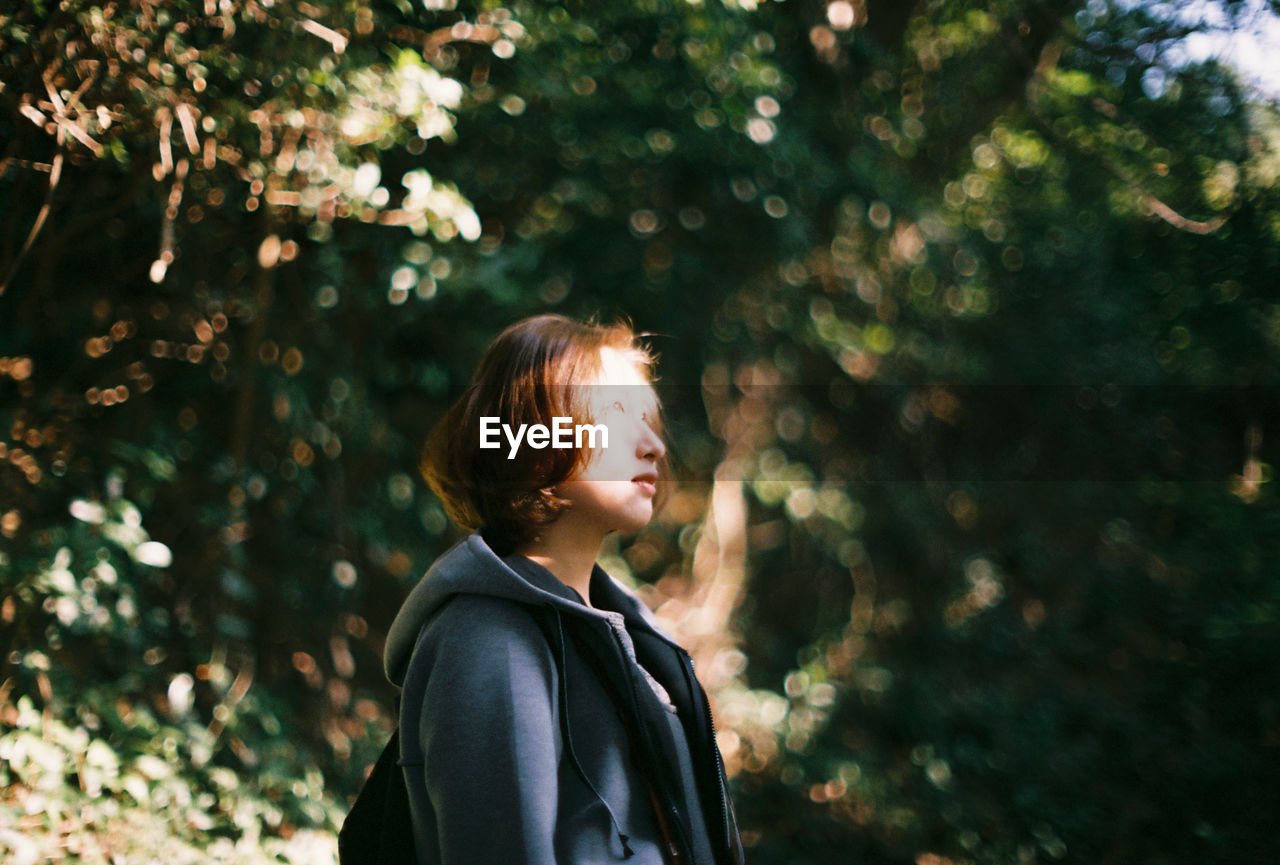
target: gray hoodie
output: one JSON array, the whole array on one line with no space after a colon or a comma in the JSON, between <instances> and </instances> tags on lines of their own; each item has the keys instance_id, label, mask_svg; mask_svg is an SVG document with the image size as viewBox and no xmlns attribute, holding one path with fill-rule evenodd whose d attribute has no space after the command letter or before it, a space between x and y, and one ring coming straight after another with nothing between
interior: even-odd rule
<instances>
[{"instance_id":1,"label":"gray hoodie","mask_svg":"<svg viewBox=\"0 0 1280 865\"><path fill-rule=\"evenodd\" d=\"M401 688L401 761L407 781L419 865L571 865L625 861L631 865L737 865L743 854L705 694L694 676L689 655L661 631L644 605L596 566L591 579L591 608L547 570L517 554L502 559L475 533L444 554L412 591L389 630L385 656L387 676Z\"/></svg>"}]
</instances>

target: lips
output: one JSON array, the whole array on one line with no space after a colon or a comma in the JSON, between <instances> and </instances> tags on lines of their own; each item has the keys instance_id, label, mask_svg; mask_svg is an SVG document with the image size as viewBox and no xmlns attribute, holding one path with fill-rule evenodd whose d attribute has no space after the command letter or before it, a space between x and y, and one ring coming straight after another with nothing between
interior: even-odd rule
<instances>
[{"instance_id":1,"label":"lips","mask_svg":"<svg viewBox=\"0 0 1280 865\"><path fill-rule=\"evenodd\" d=\"M655 473L644 473L633 478L632 482L651 495L656 493L656 483L659 476Z\"/></svg>"}]
</instances>

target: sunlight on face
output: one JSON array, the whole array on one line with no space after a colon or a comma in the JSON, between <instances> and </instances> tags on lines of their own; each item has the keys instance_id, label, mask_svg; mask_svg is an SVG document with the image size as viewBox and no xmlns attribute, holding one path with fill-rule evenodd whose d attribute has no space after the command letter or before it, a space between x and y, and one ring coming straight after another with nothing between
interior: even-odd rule
<instances>
[{"instance_id":1,"label":"sunlight on face","mask_svg":"<svg viewBox=\"0 0 1280 865\"><path fill-rule=\"evenodd\" d=\"M558 494L569 500L575 519L590 521L605 531L635 531L647 524L653 515L653 503L658 477L657 463L665 453L665 446L652 425L658 410L656 395L635 355L605 347L601 352L601 373L587 395L595 423L607 425L609 447L594 447L583 468L557 489Z\"/></svg>"},{"instance_id":2,"label":"sunlight on face","mask_svg":"<svg viewBox=\"0 0 1280 865\"><path fill-rule=\"evenodd\" d=\"M589 388L588 399L595 422L607 424L612 432L615 425L621 429L629 422L651 423L656 417L658 406L656 395L636 355L606 347L601 350L601 370L596 382Z\"/></svg>"}]
</instances>

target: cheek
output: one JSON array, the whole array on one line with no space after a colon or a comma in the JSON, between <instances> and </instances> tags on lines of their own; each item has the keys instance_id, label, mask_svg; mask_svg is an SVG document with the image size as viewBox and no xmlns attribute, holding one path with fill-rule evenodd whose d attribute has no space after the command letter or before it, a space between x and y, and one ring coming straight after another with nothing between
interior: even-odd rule
<instances>
[{"instance_id":1,"label":"cheek","mask_svg":"<svg viewBox=\"0 0 1280 865\"><path fill-rule=\"evenodd\" d=\"M614 449L611 447L607 449L598 447L592 448L584 447L577 450L577 466L569 480L576 480L581 479L596 471L598 467L608 459L608 455ZM614 444L610 436L610 445Z\"/></svg>"},{"instance_id":2,"label":"cheek","mask_svg":"<svg viewBox=\"0 0 1280 865\"><path fill-rule=\"evenodd\" d=\"M610 447L594 449L588 453L586 462L580 470L574 474L573 480L608 481L630 480L634 473L629 473L629 464L625 456L625 451L620 442L615 444L611 433L610 440Z\"/></svg>"}]
</instances>

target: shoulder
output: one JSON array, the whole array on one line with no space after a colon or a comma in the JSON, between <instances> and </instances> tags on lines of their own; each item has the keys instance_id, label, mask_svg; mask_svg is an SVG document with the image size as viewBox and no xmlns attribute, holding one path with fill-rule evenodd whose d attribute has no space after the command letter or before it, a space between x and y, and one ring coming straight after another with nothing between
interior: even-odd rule
<instances>
[{"instance_id":1,"label":"shoulder","mask_svg":"<svg viewBox=\"0 0 1280 865\"><path fill-rule=\"evenodd\" d=\"M482 719L536 718L540 724L554 715L560 674L555 655L540 621L542 611L512 601L488 596L460 595L450 599L424 627L413 661L412 689L406 689L406 700L421 706L419 724L423 730L433 724L451 726L465 721L478 729L488 729Z\"/></svg>"}]
</instances>

